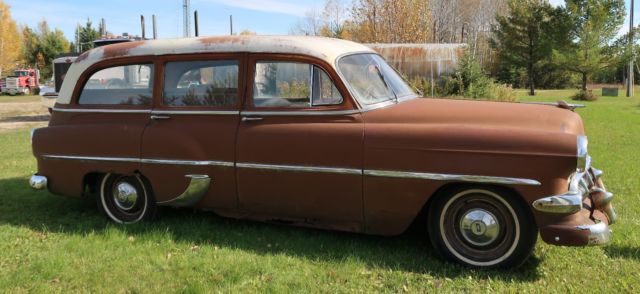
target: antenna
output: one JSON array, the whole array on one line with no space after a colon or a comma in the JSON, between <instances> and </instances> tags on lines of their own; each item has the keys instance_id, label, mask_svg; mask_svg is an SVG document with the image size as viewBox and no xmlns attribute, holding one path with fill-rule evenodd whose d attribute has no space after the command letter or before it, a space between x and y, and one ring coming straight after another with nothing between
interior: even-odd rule
<instances>
[{"instance_id":1,"label":"antenna","mask_svg":"<svg viewBox=\"0 0 640 294\"><path fill-rule=\"evenodd\" d=\"M189 37L191 36L190 23L190 0L183 0L183 33L184 37Z\"/></svg>"}]
</instances>

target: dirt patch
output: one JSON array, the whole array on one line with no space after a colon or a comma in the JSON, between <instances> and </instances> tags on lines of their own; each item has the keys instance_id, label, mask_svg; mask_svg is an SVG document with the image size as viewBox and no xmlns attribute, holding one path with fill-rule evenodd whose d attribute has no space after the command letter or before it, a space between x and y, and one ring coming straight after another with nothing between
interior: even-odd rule
<instances>
[{"instance_id":1,"label":"dirt patch","mask_svg":"<svg viewBox=\"0 0 640 294\"><path fill-rule=\"evenodd\" d=\"M32 128L46 126L49 120L50 116L46 107L43 106L41 102L12 102L10 103L4 103L0 104L0 132L10 130L25 128Z\"/></svg>"}]
</instances>

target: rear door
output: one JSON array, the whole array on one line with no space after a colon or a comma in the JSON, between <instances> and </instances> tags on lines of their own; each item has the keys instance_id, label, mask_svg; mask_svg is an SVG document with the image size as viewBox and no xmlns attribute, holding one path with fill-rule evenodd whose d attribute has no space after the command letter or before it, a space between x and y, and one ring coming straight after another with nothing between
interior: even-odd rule
<instances>
[{"instance_id":1,"label":"rear door","mask_svg":"<svg viewBox=\"0 0 640 294\"><path fill-rule=\"evenodd\" d=\"M158 66L162 68L157 77L160 82L158 86L159 97L154 101L154 108L150 116L151 121L145 130L142 139L142 173L150 180L157 201L160 205L175 206L198 206L208 208L217 208L232 209L237 207L235 168L234 166L236 134L239 118L239 108L242 95L243 54L228 54L226 55L203 55L179 56L163 59ZM202 198L185 200L184 197L192 197L195 190L207 192Z\"/></svg>"}]
</instances>

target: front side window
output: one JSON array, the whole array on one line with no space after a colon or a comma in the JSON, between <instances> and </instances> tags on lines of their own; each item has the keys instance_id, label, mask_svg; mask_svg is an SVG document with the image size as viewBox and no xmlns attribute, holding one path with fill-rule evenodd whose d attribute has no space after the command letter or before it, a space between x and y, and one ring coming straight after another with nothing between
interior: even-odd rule
<instances>
[{"instance_id":1,"label":"front side window","mask_svg":"<svg viewBox=\"0 0 640 294\"><path fill-rule=\"evenodd\" d=\"M418 97L410 86L405 82L401 76L378 55L374 54L356 54L341 58L338 63L338 67L356 97L361 104L370 105L382 102L388 101L408 99Z\"/></svg>"},{"instance_id":2,"label":"front side window","mask_svg":"<svg viewBox=\"0 0 640 294\"><path fill-rule=\"evenodd\" d=\"M337 105L343 103L343 98L329 77L323 70L316 66L310 64L293 62L281 62L261 61L256 63L253 92L253 101L255 107L280 107L303 108L319 105Z\"/></svg>"},{"instance_id":3,"label":"front side window","mask_svg":"<svg viewBox=\"0 0 640 294\"><path fill-rule=\"evenodd\" d=\"M134 65L116 66L100 70L95 73L88 79L83 88L79 98L78 103L84 105L151 105L153 89L153 76L154 68L152 64L138 64Z\"/></svg>"},{"instance_id":4,"label":"front side window","mask_svg":"<svg viewBox=\"0 0 640 294\"><path fill-rule=\"evenodd\" d=\"M171 106L196 106L227 107L236 105L238 98L239 63L235 60L227 60L223 61L198 61L170 62L165 65L165 70L163 98L164 105Z\"/></svg>"}]
</instances>

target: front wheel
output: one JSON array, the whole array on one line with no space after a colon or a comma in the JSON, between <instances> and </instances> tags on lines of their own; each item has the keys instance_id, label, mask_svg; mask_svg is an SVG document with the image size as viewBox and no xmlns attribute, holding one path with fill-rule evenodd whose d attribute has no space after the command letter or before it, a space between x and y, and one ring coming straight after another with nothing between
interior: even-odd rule
<instances>
[{"instance_id":1,"label":"front wheel","mask_svg":"<svg viewBox=\"0 0 640 294\"><path fill-rule=\"evenodd\" d=\"M537 237L538 230L531 213L518 197L506 189L480 187L478 188L459 188L450 190L437 196L431 206L429 212L429 235L434 248L443 256L464 265L479 268L518 267L528 258L533 250Z\"/></svg>"},{"instance_id":2,"label":"front wheel","mask_svg":"<svg viewBox=\"0 0 640 294\"><path fill-rule=\"evenodd\" d=\"M113 174L107 174L102 179L100 183L99 194L97 201L100 209L108 218L117 223L124 224L130 224L153 218L156 211L156 203L146 184L143 180L140 175L130 175L132 176Z\"/></svg>"}]
</instances>

